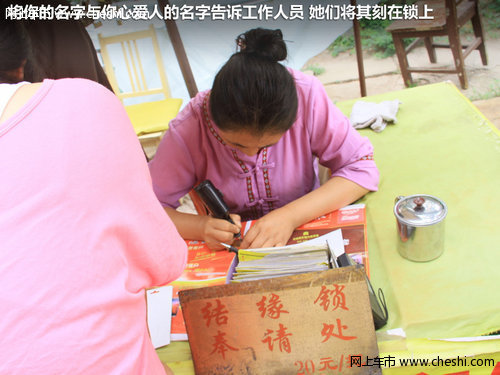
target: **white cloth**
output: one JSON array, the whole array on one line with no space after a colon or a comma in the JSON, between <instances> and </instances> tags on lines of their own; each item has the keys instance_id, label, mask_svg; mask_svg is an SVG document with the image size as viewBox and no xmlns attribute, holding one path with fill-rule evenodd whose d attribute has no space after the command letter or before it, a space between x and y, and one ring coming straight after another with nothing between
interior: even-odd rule
<instances>
[{"instance_id":1,"label":"white cloth","mask_svg":"<svg viewBox=\"0 0 500 375\"><path fill-rule=\"evenodd\" d=\"M0 85L0 118L3 113L5 108L12 97L15 93L22 85L30 83L28 82L24 81L19 83L14 84L2 83Z\"/></svg>"},{"instance_id":2,"label":"white cloth","mask_svg":"<svg viewBox=\"0 0 500 375\"><path fill-rule=\"evenodd\" d=\"M352 126L356 129L365 128L369 126L376 132L380 132L384 130L388 122L396 123L397 121L396 116L401 102L396 99L391 101L385 101L378 103L359 101L355 102L351 112L350 119Z\"/></svg>"}]
</instances>

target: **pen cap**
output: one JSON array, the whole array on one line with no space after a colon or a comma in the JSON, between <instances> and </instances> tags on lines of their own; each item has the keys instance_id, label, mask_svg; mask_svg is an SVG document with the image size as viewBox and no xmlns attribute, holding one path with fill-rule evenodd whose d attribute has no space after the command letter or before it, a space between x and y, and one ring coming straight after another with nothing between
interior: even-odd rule
<instances>
[{"instance_id":1,"label":"pen cap","mask_svg":"<svg viewBox=\"0 0 500 375\"><path fill-rule=\"evenodd\" d=\"M221 192L212 184L210 180L205 180L194 188L194 190L202 200L212 215L213 217L223 219L229 217L229 209L223 199Z\"/></svg>"}]
</instances>

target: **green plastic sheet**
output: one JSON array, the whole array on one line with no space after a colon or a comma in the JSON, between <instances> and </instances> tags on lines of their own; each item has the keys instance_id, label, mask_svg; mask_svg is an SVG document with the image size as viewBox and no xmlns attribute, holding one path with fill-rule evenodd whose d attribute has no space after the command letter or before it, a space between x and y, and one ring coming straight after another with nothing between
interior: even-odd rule
<instances>
[{"instance_id":1,"label":"green plastic sheet","mask_svg":"<svg viewBox=\"0 0 500 375\"><path fill-rule=\"evenodd\" d=\"M404 353L418 356L420 352L415 349L415 343L431 345L431 339L487 335L500 330L500 201L498 193L500 188L500 133L452 83L445 82L359 99L371 102L399 99L401 103L396 123L388 125L380 134L368 129L359 130L361 134L369 138L374 146L374 155L381 174L381 180L378 192L368 194L361 200L367 205L368 241L371 279L375 288L383 288L389 312L389 323L378 333L380 353ZM448 214L445 220L445 249L442 256L432 261L423 263L413 262L401 257L397 251L397 228L393 209L396 196L428 193L441 199L448 205ZM500 339L486 342L472 342L464 344L468 349L464 355L500 352ZM335 103L348 117L355 101ZM396 328L402 328L407 336L402 340L385 334ZM444 354L457 344L441 343L439 347Z\"/></svg>"}]
</instances>

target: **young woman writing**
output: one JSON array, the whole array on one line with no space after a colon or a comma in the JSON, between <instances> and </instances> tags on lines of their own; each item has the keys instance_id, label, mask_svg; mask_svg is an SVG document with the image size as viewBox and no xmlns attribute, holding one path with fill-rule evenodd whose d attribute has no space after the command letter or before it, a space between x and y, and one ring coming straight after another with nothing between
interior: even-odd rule
<instances>
[{"instance_id":1,"label":"young woman writing","mask_svg":"<svg viewBox=\"0 0 500 375\"><path fill-rule=\"evenodd\" d=\"M316 78L285 67L279 62L287 58L287 49L280 30L253 29L237 37L238 52L234 54L216 75L212 89L198 94L171 123L150 166L155 193L183 237L204 240L213 249L221 248L220 242L232 242L233 234L239 231L240 220L258 219L241 244L242 248L285 245L295 227L321 215L349 204L370 191L377 190L379 175L373 159L373 148L369 141L352 128L348 120L330 101L322 85ZM197 184L209 178L223 194L226 202L233 213L234 225L224 220L177 212L178 200ZM320 186L317 171L317 160L333 172L329 181Z\"/></svg>"}]
</instances>

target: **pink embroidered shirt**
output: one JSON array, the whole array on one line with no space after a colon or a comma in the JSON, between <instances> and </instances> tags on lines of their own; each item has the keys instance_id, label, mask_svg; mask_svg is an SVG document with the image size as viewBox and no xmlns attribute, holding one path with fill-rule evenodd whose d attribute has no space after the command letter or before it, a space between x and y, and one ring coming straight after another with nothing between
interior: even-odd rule
<instances>
[{"instance_id":1,"label":"pink embroidered shirt","mask_svg":"<svg viewBox=\"0 0 500 375\"><path fill-rule=\"evenodd\" d=\"M377 190L379 174L373 159L373 147L367 138L361 136L350 124L348 119L332 104L319 80L298 71L290 70L295 79L298 97L298 111L296 121L275 145L262 149L256 156L248 156L224 143L218 134L218 129L211 117L208 106L209 91L199 93L172 122L159 147L156 155L149 165L155 192L162 205L175 208L179 205L178 200L192 189L194 185L209 178L223 194L231 212L240 214L243 220L255 219L308 193L319 186L317 171L317 160L332 171L332 176L341 176L373 191Z\"/></svg>"}]
</instances>

